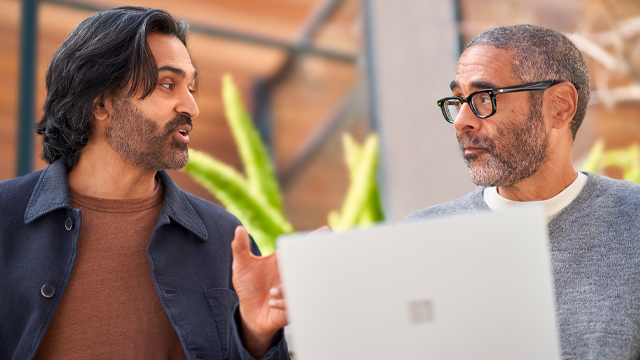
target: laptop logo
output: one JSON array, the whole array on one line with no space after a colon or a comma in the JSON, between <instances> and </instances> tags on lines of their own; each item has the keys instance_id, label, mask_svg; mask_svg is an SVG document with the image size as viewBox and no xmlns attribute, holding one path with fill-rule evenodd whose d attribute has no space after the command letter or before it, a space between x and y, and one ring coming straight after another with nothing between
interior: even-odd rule
<instances>
[{"instance_id":1,"label":"laptop logo","mask_svg":"<svg viewBox=\"0 0 640 360\"><path fill-rule=\"evenodd\" d=\"M429 299L418 300L410 301L408 304L409 320L411 324L415 324L430 323L434 321L433 300Z\"/></svg>"}]
</instances>

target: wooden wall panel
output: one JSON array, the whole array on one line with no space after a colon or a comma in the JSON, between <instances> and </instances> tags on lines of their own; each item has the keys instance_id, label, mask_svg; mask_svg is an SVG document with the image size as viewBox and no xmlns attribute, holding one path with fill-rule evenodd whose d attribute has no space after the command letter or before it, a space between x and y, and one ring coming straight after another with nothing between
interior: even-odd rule
<instances>
[{"instance_id":1,"label":"wooden wall panel","mask_svg":"<svg viewBox=\"0 0 640 360\"><path fill-rule=\"evenodd\" d=\"M640 97L635 100L606 105L598 95L599 91L612 89L618 86L635 84L640 86L636 76L640 71L640 44L638 40L640 34L626 38L620 37L623 21L640 21L640 2L633 0L569 0L565 1L547 0L530 1L526 0L460 0L461 10L460 30L464 44L483 31L496 26L523 23L529 23L544 26L568 34L578 34L590 40L603 45L602 49L614 58L628 63L632 70L627 72L611 71L583 51L590 72L592 94L586 118L577 135L574 147L574 164L580 165L596 139L604 139L607 148L616 148L625 147L633 143L640 143ZM619 176L620 172L608 172L609 175ZM622 47L615 47L616 42ZM635 54L636 63L632 62Z\"/></svg>"},{"instance_id":2,"label":"wooden wall panel","mask_svg":"<svg viewBox=\"0 0 640 360\"><path fill-rule=\"evenodd\" d=\"M232 137L224 116L221 99L221 78L224 73L231 73L238 84L249 109L253 107L252 91L257 82L267 81L277 74L287 59L287 53L283 50L191 32L188 45L194 64L200 73L197 97L200 114L194 121L194 131L191 136L191 147L208 153L240 170L242 166ZM302 141L317 124L327 119L327 113L360 78L357 65L303 56L294 60L296 71L289 74L276 87L273 110L274 128L278 130L273 134L274 154L278 168L298 150L295 145L287 145L294 139ZM98 0L85 0L90 4L103 7L128 5L164 8L177 18L195 24L220 28L291 42L299 38L301 29L306 19L325 1L315 0L185 0L178 2L166 0L103 1ZM327 212L340 206L348 181L339 141L334 139L328 147L315 157L285 193L287 211L298 229L308 229L325 224ZM4 95L0 97L0 180L14 177L16 166L20 0L0 0L0 49L0 75L4 80L0 85ZM41 117L41 106L45 97L44 75L48 64L57 48L74 27L93 12L50 3L42 2L39 9L38 47L36 104L38 109L34 123ZM314 42L325 48L357 55L360 50L361 33L358 29L360 8L357 0L346 1L320 30ZM213 202L218 202L213 196L183 173L169 171L179 186L189 192ZM41 151L40 139L36 137L36 170L47 165L39 159Z\"/></svg>"}]
</instances>

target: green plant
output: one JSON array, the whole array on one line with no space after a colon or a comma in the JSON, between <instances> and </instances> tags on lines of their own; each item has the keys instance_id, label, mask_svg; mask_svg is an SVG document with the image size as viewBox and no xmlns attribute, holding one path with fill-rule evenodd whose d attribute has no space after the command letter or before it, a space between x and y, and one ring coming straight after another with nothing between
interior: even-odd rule
<instances>
[{"instance_id":1,"label":"green plant","mask_svg":"<svg viewBox=\"0 0 640 360\"><path fill-rule=\"evenodd\" d=\"M286 217L282 205L282 196L267 149L244 106L237 88L230 75L226 74L223 78L222 92L226 118L236 142L246 175L242 174L232 167L203 152L189 149L190 161L183 170L215 196L228 211L237 216L253 237L261 251L265 255L274 251L276 236L294 231L293 227ZM346 161L348 165L351 183L340 212L331 212L328 223L338 231L355 226L366 226L383 219L376 182L376 175L378 156L378 136L371 133L361 148L348 134L343 139Z\"/></svg>"},{"instance_id":2,"label":"green plant","mask_svg":"<svg viewBox=\"0 0 640 360\"><path fill-rule=\"evenodd\" d=\"M600 140L594 144L581 170L584 171L595 173L606 167L613 167L622 169L623 173L623 179L635 182L640 184L640 146L634 143L625 149L615 149L604 151L604 141Z\"/></svg>"},{"instance_id":3,"label":"green plant","mask_svg":"<svg viewBox=\"0 0 640 360\"><path fill-rule=\"evenodd\" d=\"M379 140L377 134L371 133L365 140L363 146L359 146L349 134L343 134L343 146L345 154L345 159L349 170L350 184L340 212L333 211L328 214L328 225L336 231L346 230L354 226L366 227L384 219L380 204L379 192L376 179L379 153Z\"/></svg>"},{"instance_id":4,"label":"green plant","mask_svg":"<svg viewBox=\"0 0 640 360\"><path fill-rule=\"evenodd\" d=\"M226 74L223 78L222 92L226 118L236 142L246 175L242 175L232 167L202 152L189 149L190 161L183 170L215 196L227 210L237 216L251 234L263 253L267 254L275 251L275 238L282 233L293 232L293 227L285 217L282 205L282 197L266 147L242 103L239 92L230 75Z\"/></svg>"}]
</instances>

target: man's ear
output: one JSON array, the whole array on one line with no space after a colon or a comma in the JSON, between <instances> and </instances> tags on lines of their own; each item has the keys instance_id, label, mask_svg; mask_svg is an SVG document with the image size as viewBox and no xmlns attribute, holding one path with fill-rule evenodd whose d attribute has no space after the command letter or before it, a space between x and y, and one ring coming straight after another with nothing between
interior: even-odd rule
<instances>
[{"instance_id":1,"label":"man's ear","mask_svg":"<svg viewBox=\"0 0 640 360\"><path fill-rule=\"evenodd\" d=\"M93 115L96 120L105 120L111 115L112 111L112 106L111 95L107 95L107 93L103 92L98 96L94 99L93 103L92 108Z\"/></svg>"},{"instance_id":2,"label":"man's ear","mask_svg":"<svg viewBox=\"0 0 640 360\"><path fill-rule=\"evenodd\" d=\"M553 119L552 126L555 128L560 129L566 126L570 126L571 121L576 113L578 100L578 95L574 86L569 82L562 82L550 88L553 89L549 94L552 98L550 104L551 104L550 109L551 115Z\"/></svg>"}]
</instances>

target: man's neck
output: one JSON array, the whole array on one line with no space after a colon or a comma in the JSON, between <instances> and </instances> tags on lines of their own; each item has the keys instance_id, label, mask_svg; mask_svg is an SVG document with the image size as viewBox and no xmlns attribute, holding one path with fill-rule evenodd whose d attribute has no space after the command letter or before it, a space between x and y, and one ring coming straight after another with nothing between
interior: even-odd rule
<instances>
[{"instance_id":1,"label":"man's neck","mask_svg":"<svg viewBox=\"0 0 640 360\"><path fill-rule=\"evenodd\" d=\"M564 190L575 181L577 174L572 166L564 166L560 172L556 169L552 169L548 166L542 168L535 174L525 179L519 181L512 186L506 187L498 187L497 191L505 199L516 201L540 201L552 198Z\"/></svg>"},{"instance_id":2,"label":"man's neck","mask_svg":"<svg viewBox=\"0 0 640 360\"><path fill-rule=\"evenodd\" d=\"M142 169L116 154L109 152L99 152L87 145L79 156L72 168L68 173L68 179L69 187L80 194L99 198L112 199L130 199L148 197L156 187L156 171Z\"/></svg>"}]
</instances>

